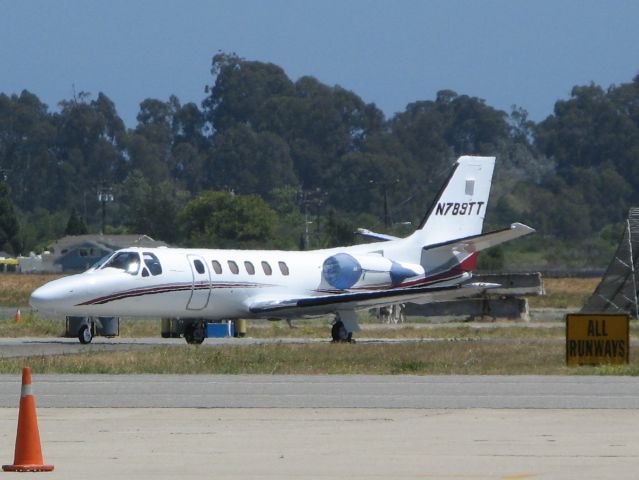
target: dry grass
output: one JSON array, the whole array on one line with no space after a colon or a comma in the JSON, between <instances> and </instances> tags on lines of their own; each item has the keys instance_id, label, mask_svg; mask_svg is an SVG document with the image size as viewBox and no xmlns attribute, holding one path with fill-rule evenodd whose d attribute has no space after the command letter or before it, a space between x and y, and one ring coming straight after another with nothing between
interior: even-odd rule
<instances>
[{"instance_id":1,"label":"dry grass","mask_svg":"<svg viewBox=\"0 0 639 480\"><path fill-rule=\"evenodd\" d=\"M356 334L356 338L378 339L382 338L395 339L535 339L563 338L565 334L563 323L557 322L542 326L528 326L524 323L506 321L492 323L440 324L435 325L426 323L397 325L363 324L362 331ZM330 339L331 321L319 319L294 322L294 328L290 328L286 322L248 321L247 338L285 338ZM64 332L64 320L53 320L40 317L36 314L25 312L19 324L12 318L0 320L0 337L61 337ZM161 330L160 319L135 319L125 318L120 321L120 338L131 338L159 337ZM639 326L632 322L631 327L631 335L639 334Z\"/></svg>"},{"instance_id":2,"label":"dry grass","mask_svg":"<svg viewBox=\"0 0 639 480\"><path fill-rule=\"evenodd\" d=\"M36 373L100 373L121 374L144 373L198 374L405 374L428 375L452 374L457 375L512 374L516 375L531 374L551 375L598 374L639 375L639 348L631 348L631 365L617 367L613 366L568 368L564 364L564 345L560 342L526 341L513 341L505 342L439 341L413 344L354 345L313 344L309 345L276 344L272 345L218 347L197 346L159 347L141 351L115 352L92 352L69 356L54 356L4 360L0 362L0 373L18 373L26 361Z\"/></svg>"},{"instance_id":3,"label":"dry grass","mask_svg":"<svg viewBox=\"0 0 639 480\"><path fill-rule=\"evenodd\" d=\"M529 297L530 308L581 308L600 282L600 278L545 278L544 283L546 292L546 296L536 297Z\"/></svg>"},{"instance_id":4,"label":"dry grass","mask_svg":"<svg viewBox=\"0 0 639 480\"><path fill-rule=\"evenodd\" d=\"M591 277L589 278L544 278L544 284L547 291L556 292L564 292L568 294L582 294L587 293L588 295L593 292L595 288L600 282L601 278L597 277Z\"/></svg>"},{"instance_id":5,"label":"dry grass","mask_svg":"<svg viewBox=\"0 0 639 480\"><path fill-rule=\"evenodd\" d=\"M156 337L160 337L161 331L161 319L132 319L128 318L126 319L121 319L120 324L120 336L124 338L135 338Z\"/></svg>"},{"instance_id":6,"label":"dry grass","mask_svg":"<svg viewBox=\"0 0 639 480\"><path fill-rule=\"evenodd\" d=\"M409 323L398 325L368 324L362 324L362 331L355 334L355 338L382 339L476 339L509 338L515 339L532 338L538 339L553 338L563 338L565 331L562 323L558 322L541 327L529 327L521 323L509 321L486 324L479 323L449 324ZM304 321L294 322L294 328L290 328L285 322L268 322L252 321L248 323L247 336L253 338L330 338L330 322L316 321Z\"/></svg>"},{"instance_id":7,"label":"dry grass","mask_svg":"<svg viewBox=\"0 0 639 480\"><path fill-rule=\"evenodd\" d=\"M61 337L64 333L65 325L63 321L59 320L44 319L35 314L26 311L22 313L22 322L16 323L14 318L4 319L0 320L0 337L8 338L27 337Z\"/></svg>"},{"instance_id":8,"label":"dry grass","mask_svg":"<svg viewBox=\"0 0 639 480\"><path fill-rule=\"evenodd\" d=\"M30 295L35 289L54 279L60 278L65 275L59 274L30 274L4 273L0 275L0 305L10 307L27 306Z\"/></svg>"}]
</instances>

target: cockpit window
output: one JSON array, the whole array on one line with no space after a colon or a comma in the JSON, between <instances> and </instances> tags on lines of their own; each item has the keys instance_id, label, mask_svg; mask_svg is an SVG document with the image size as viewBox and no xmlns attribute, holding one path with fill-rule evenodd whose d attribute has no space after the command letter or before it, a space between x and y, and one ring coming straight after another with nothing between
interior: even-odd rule
<instances>
[{"instance_id":1,"label":"cockpit window","mask_svg":"<svg viewBox=\"0 0 639 480\"><path fill-rule=\"evenodd\" d=\"M162 272L162 267L158 258L152 253L148 252L143 252L143 259L146 266L150 272L152 276L160 275Z\"/></svg>"},{"instance_id":2,"label":"cockpit window","mask_svg":"<svg viewBox=\"0 0 639 480\"><path fill-rule=\"evenodd\" d=\"M101 268L109 259L111 257L112 253L108 253L110 254L105 255L102 257L87 270L97 270Z\"/></svg>"},{"instance_id":3,"label":"cockpit window","mask_svg":"<svg viewBox=\"0 0 639 480\"><path fill-rule=\"evenodd\" d=\"M132 275L136 275L139 271L140 265L140 260L138 252L120 252L113 256L102 268L114 268L123 270Z\"/></svg>"},{"instance_id":4,"label":"cockpit window","mask_svg":"<svg viewBox=\"0 0 639 480\"><path fill-rule=\"evenodd\" d=\"M205 269L204 265L201 260L196 259L194 261L193 259L193 264L198 274L204 274L206 270Z\"/></svg>"}]
</instances>

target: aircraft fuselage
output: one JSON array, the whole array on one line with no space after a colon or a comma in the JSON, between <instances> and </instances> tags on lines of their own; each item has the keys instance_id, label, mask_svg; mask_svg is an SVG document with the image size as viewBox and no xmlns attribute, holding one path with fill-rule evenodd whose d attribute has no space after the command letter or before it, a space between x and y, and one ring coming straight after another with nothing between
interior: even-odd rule
<instances>
[{"instance_id":1,"label":"aircraft fuselage","mask_svg":"<svg viewBox=\"0 0 639 480\"><path fill-rule=\"evenodd\" d=\"M252 313L247 302L258 303L262 297L271 301L278 298L286 299L292 296L309 297L387 287L391 283L401 287L409 280L416 280L425 276L419 265L410 265L412 269L404 269L402 278L391 281L389 272L398 264L383 258L384 247L391 244L382 242L341 248L305 252L266 250L223 250L201 249L137 248L126 249L126 254L137 255L134 268L119 264L117 268L102 265L83 273L56 280L32 293L31 304L40 310L67 315L90 316L152 316L211 319L216 320L235 318L264 318L270 315ZM326 281L326 261L338 254L356 255L360 258L368 258L373 251L374 257L389 264L388 272L379 272L383 267L363 272L360 281L368 279L366 284L349 285L349 288L337 288ZM144 256L152 256L155 260L148 266ZM154 263L160 270L153 272Z\"/></svg>"}]
</instances>

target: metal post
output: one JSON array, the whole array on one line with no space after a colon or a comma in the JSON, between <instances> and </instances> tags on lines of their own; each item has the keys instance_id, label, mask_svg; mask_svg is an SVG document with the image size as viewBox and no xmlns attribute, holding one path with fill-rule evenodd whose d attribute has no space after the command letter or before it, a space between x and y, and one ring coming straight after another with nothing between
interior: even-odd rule
<instances>
[{"instance_id":1,"label":"metal post","mask_svg":"<svg viewBox=\"0 0 639 480\"><path fill-rule=\"evenodd\" d=\"M114 197L112 192L112 188L104 185L98 189L98 200L101 204L102 210L102 224L101 233L103 234L105 233L106 219L106 203L114 201Z\"/></svg>"},{"instance_id":2,"label":"metal post","mask_svg":"<svg viewBox=\"0 0 639 480\"><path fill-rule=\"evenodd\" d=\"M388 229L390 224L388 210L387 186L387 183L383 183L383 193L384 201L383 205L384 209L384 224L386 229Z\"/></svg>"},{"instance_id":3,"label":"metal post","mask_svg":"<svg viewBox=\"0 0 639 480\"><path fill-rule=\"evenodd\" d=\"M304 249L308 251L309 245L309 225L310 223L308 219L308 212L307 205L305 202L305 222L304 243Z\"/></svg>"}]
</instances>

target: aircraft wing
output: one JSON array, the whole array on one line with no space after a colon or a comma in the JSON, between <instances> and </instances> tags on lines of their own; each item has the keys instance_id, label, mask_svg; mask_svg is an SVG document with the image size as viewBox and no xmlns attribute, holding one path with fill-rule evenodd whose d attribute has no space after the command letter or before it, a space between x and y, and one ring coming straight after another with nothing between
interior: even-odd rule
<instances>
[{"instance_id":1,"label":"aircraft wing","mask_svg":"<svg viewBox=\"0 0 639 480\"><path fill-rule=\"evenodd\" d=\"M500 285L484 283L469 283L444 286L427 286L396 289L359 292L292 298L262 298L252 301L249 305L250 312L258 316L287 317L310 315L319 315L333 313L339 310L358 310L379 307L395 303L413 302L424 303L431 301L441 301L474 296Z\"/></svg>"}]
</instances>

